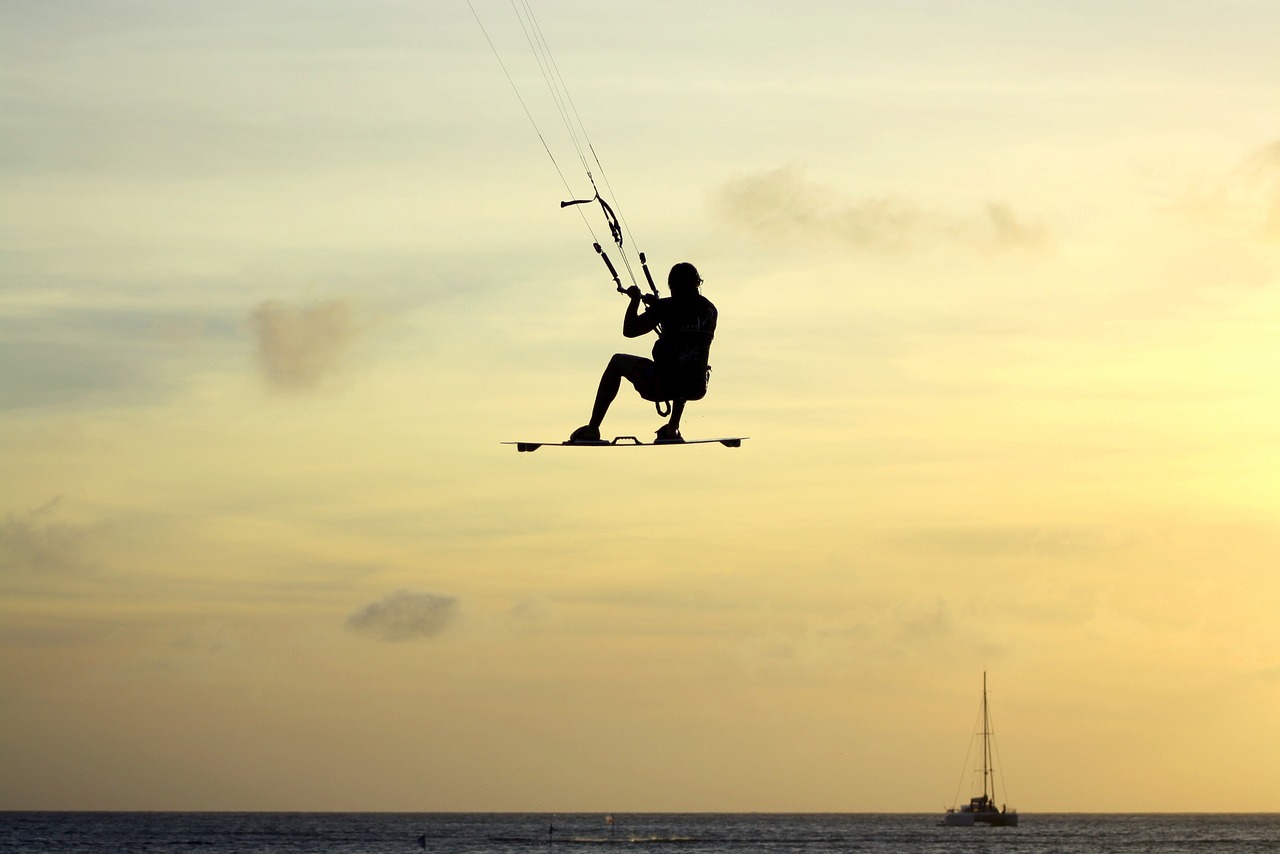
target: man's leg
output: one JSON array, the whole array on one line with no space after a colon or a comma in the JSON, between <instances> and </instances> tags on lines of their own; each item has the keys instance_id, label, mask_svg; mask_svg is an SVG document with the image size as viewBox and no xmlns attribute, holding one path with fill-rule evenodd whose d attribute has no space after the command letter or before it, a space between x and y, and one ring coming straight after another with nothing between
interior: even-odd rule
<instances>
[{"instance_id":1,"label":"man's leg","mask_svg":"<svg viewBox=\"0 0 1280 854\"><path fill-rule=\"evenodd\" d=\"M669 422L658 429L655 441L661 443L684 442L679 432L680 421L683 413L686 401L682 400L672 400Z\"/></svg>"},{"instance_id":2,"label":"man's leg","mask_svg":"<svg viewBox=\"0 0 1280 854\"><path fill-rule=\"evenodd\" d=\"M631 377L640 366L649 361L643 357L627 354L614 354L602 375L597 391L589 424L598 429L602 423L612 402L618 393L622 379Z\"/></svg>"},{"instance_id":3,"label":"man's leg","mask_svg":"<svg viewBox=\"0 0 1280 854\"><path fill-rule=\"evenodd\" d=\"M682 400L675 400L671 402L671 411L668 425L672 431L678 433L686 401Z\"/></svg>"},{"instance_id":4,"label":"man's leg","mask_svg":"<svg viewBox=\"0 0 1280 854\"><path fill-rule=\"evenodd\" d=\"M640 375L645 365L651 362L646 358L629 354L615 354L608 363L600 379L589 423L575 431L571 437L571 441L591 440L599 438L599 428L619 390L622 378L633 379Z\"/></svg>"}]
</instances>

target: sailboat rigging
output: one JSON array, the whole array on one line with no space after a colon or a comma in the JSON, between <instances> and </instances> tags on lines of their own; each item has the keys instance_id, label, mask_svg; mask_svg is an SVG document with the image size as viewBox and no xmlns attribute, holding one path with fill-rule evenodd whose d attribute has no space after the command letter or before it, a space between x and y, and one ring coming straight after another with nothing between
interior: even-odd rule
<instances>
[{"instance_id":1,"label":"sailboat rigging","mask_svg":"<svg viewBox=\"0 0 1280 854\"><path fill-rule=\"evenodd\" d=\"M967 805L948 808L940 823L947 826L973 826L978 823L993 826L1017 827L1018 823L1017 810L1008 810L1004 804L997 808L995 794L995 767L992 749L993 740L988 707L986 672L984 670L981 715L981 763L982 791L980 795L973 796Z\"/></svg>"}]
</instances>

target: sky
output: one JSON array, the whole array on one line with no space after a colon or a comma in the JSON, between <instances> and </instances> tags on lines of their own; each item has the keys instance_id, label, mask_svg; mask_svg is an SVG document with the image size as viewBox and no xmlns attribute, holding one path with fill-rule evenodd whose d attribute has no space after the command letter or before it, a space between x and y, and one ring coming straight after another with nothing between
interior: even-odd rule
<instances>
[{"instance_id":1,"label":"sky","mask_svg":"<svg viewBox=\"0 0 1280 854\"><path fill-rule=\"evenodd\" d=\"M505 440L560 441L586 420L600 370L613 352L647 353L651 342L621 337L622 299L590 245L608 234L599 213L558 203L593 192L520 26L524 5L499 0L7 3L0 4L0 773L0 809L933 812L967 798L984 671L989 682L1003 801L1022 811L1273 811L1280 786L1280 396L1280 127L1273 106L1280 78L1273 2L1003 2L531 2L533 12L629 233L661 280L671 263L695 262L720 313L709 394L685 413L686 437L749 436L740 448L547 449L520 455ZM603 432L649 438L662 419L624 388Z\"/></svg>"}]
</instances>

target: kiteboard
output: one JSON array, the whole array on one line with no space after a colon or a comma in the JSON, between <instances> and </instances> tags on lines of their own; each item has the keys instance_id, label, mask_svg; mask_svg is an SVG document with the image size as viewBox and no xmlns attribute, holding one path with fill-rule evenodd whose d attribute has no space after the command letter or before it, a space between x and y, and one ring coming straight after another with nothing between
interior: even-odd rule
<instances>
[{"instance_id":1,"label":"kiteboard","mask_svg":"<svg viewBox=\"0 0 1280 854\"><path fill-rule=\"evenodd\" d=\"M705 439L690 439L674 442L641 442L636 436L618 436L611 440L568 441L564 442L527 442L521 441L505 442L501 444L516 445L519 453L532 452L545 445L552 447L634 447L673 446L718 443L726 447L737 448L749 437L724 437Z\"/></svg>"}]
</instances>

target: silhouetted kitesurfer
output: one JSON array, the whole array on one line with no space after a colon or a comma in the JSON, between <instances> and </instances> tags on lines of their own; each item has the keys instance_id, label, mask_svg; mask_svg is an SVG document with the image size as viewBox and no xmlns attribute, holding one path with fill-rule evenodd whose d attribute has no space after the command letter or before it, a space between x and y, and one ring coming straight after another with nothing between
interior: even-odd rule
<instances>
[{"instance_id":1,"label":"silhouetted kitesurfer","mask_svg":"<svg viewBox=\"0 0 1280 854\"><path fill-rule=\"evenodd\" d=\"M600 427L619 390L621 379L627 379L643 399L656 403L663 415L662 403L670 403L669 421L656 431L656 444L684 442L679 430L686 402L701 399L707 391L709 350L717 324L717 309L698 291L703 279L691 263L678 263L672 267L668 277L669 298L645 297L639 287L633 285L625 291L630 300L623 321L623 335L631 339L656 331L659 337L652 350L653 359L618 352L611 358L601 377L589 423L572 432L569 442L574 443L600 442ZM644 313L638 311L642 301L647 305Z\"/></svg>"}]
</instances>

